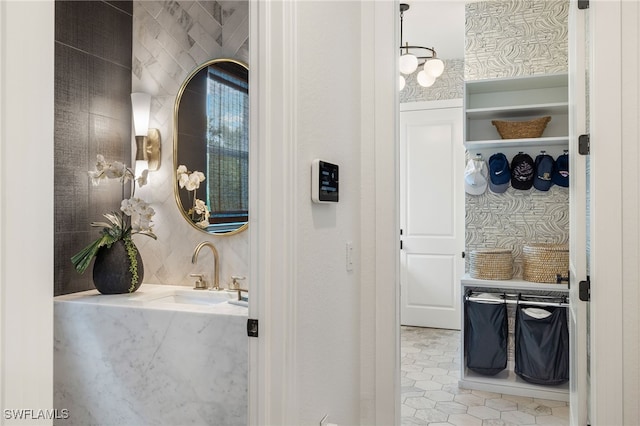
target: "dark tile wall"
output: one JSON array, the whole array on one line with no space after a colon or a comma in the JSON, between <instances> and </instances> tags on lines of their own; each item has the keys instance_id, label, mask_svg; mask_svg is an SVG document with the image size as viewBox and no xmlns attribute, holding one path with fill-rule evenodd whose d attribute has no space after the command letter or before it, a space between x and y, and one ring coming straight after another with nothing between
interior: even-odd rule
<instances>
[{"instance_id":1,"label":"dark tile wall","mask_svg":"<svg viewBox=\"0 0 640 426\"><path fill-rule=\"evenodd\" d=\"M110 181L95 187L91 184L87 172L93 170L97 153L109 160L116 160L131 164L131 110L130 105L132 42L132 1L55 1L55 173L54 180L55 248L54 265L55 269L54 292L56 296L94 288L91 276L91 265L82 276L75 271L69 258L98 236L98 229L88 225L93 221L102 220L102 214L119 209L122 193L119 183Z\"/></svg>"}]
</instances>

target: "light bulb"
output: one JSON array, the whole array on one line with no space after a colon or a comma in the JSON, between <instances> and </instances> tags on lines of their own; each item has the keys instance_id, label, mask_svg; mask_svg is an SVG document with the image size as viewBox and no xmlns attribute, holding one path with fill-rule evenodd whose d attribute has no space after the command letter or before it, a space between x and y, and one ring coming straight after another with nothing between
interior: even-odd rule
<instances>
[{"instance_id":1,"label":"light bulb","mask_svg":"<svg viewBox=\"0 0 640 426\"><path fill-rule=\"evenodd\" d=\"M404 74L411 74L417 69L418 65L418 61L417 57L411 54L405 54L400 56L399 63L399 71Z\"/></svg>"},{"instance_id":2,"label":"light bulb","mask_svg":"<svg viewBox=\"0 0 640 426\"><path fill-rule=\"evenodd\" d=\"M399 78L399 89L400 91L404 89L406 82L404 77L400 75Z\"/></svg>"},{"instance_id":3,"label":"light bulb","mask_svg":"<svg viewBox=\"0 0 640 426\"><path fill-rule=\"evenodd\" d=\"M443 61L437 58L425 61L424 67L424 71L435 78L441 76L444 70L444 65Z\"/></svg>"},{"instance_id":4,"label":"light bulb","mask_svg":"<svg viewBox=\"0 0 640 426\"><path fill-rule=\"evenodd\" d=\"M432 76L428 74L424 71L420 71L417 75L417 80L420 85L424 87L429 87L433 85L435 81L435 77Z\"/></svg>"}]
</instances>

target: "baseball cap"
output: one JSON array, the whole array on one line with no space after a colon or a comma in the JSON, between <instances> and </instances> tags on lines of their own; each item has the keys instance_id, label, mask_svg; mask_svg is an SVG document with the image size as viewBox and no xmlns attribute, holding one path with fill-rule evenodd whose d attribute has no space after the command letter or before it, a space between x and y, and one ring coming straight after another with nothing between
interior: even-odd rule
<instances>
[{"instance_id":1,"label":"baseball cap","mask_svg":"<svg viewBox=\"0 0 640 426\"><path fill-rule=\"evenodd\" d=\"M562 154L556 159L555 166L552 176L552 180L556 185L564 187L569 187L569 163L568 154Z\"/></svg>"},{"instance_id":2,"label":"baseball cap","mask_svg":"<svg viewBox=\"0 0 640 426\"><path fill-rule=\"evenodd\" d=\"M492 193L504 193L509 186L511 175L508 161L506 157L503 153L496 153L491 156L489 160L489 188Z\"/></svg>"},{"instance_id":3,"label":"baseball cap","mask_svg":"<svg viewBox=\"0 0 640 426\"><path fill-rule=\"evenodd\" d=\"M555 164L555 163L552 157L546 154L541 154L536 157L535 162L535 174L533 182L533 186L538 190L543 191L548 191L553 184L552 180L552 176Z\"/></svg>"},{"instance_id":4,"label":"baseball cap","mask_svg":"<svg viewBox=\"0 0 640 426\"><path fill-rule=\"evenodd\" d=\"M488 169L485 161L480 158L476 158L474 159L470 159L466 165L464 177L465 183L465 191L471 195L480 195L485 192L488 184Z\"/></svg>"},{"instance_id":5,"label":"baseball cap","mask_svg":"<svg viewBox=\"0 0 640 426\"><path fill-rule=\"evenodd\" d=\"M523 190L527 190L531 188L533 184L534 173L535 165L533 159L527 154L521 152L513 157L511 164L511 186L516 189Z\"/></svg>"}]
</instances>

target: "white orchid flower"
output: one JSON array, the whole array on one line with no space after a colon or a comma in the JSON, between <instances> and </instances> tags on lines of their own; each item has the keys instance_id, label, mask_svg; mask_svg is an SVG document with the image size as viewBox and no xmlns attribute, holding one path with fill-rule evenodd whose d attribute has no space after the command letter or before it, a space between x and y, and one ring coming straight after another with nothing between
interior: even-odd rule
<instances>
[{"instance_id":1,"label":"white orchid flower","mask_svg":"<svg viewBox=\"0 0 640 426\"><path fill-rule=\"evenodd\" d=\"M141 174L136 180L139 186L140 187L141 187L145 186L148 182L148 169L145 169Z\"/></svg>"},{"instance_id":2,"label":"white orchid flower","mask_svg":"<svg viewBox=\"0 0 640 426\"><path fill-rule=\"evenodd\" d=\"M203 182L206 179L204 173L203 173L199 171L194 171L192 174L192 176L195 176L194 179L198 179L199 182ZM191 179L191 176L190 177Z\"/></svg>"},{"instance_id":3,"label":"white orchid flower","mask_svg":"<svg viewBox=\"0 0 640 426\"><path fill-rule=\"evenodd\" d=\"M196 198L194 209L196 213L201 215L202 214L209 210L208 209L206 205L203 200L197 199Z\"/></svg>"},{"instance_id":4,"label":"white orchid flower","mask_svg":"<svg viewBox=\"0 0 640 426\"><path fill-rule=\"evenodd\" d=\"M199 188L201 182L200 177L196 174L200 172L194 172L188 176L188 179L186 183L185 182L185 187L188 191L192 191Z\"/></svg>"},{"instance_id":5,"label":"white orchid flower","mask_svg":"<svg viewBox=\"0 0 640 426\"><path fill-rule=\"evenodd\" d=\"M105 171L104 171L107 178L111 179L120 178L124 175L124 171L125 167L123 163L116 161L108 165L108 167L106 167Z\"/></svg>"},{"instance_id":6,"label":"white orchid flower","mask_svg":"<svg viewBox=\"0 0 640 426\"><path fill-rule=\"evenodd\" d=\"M185 172L184 174L180 174L178 178L178 181L180 188L185 188L189 180L189 178L187 174Z\"/></svg>"},{"instance_id":7,"label":"white orchid flower","mask_svg":"<svg viewBox=\"0 0 640 426\"><path fill-rule=\"evenodd\" d=\"M182 165L180 165L177 170L177 174L179 175L188 173L186 166Z\"/></svg>"}]
</instances>

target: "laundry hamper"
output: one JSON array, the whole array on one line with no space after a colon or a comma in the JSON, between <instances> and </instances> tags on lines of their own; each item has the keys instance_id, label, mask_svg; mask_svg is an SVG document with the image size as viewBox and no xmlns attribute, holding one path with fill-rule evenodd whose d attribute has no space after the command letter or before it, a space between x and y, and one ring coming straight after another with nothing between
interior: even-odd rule
<instances>
[{"instance_id":1,"label":"laundry hamper","mask_svg":"<svg viewBox=\"0 0 640 426\"><path fill-rule=\"evenodd\" d=\"M506 368L508 353L507 345L508 333L507 310L506 304L502 301L490 302L479 302L467 300L465 304L465 356L467 368L477 373L485 375L495 375Z\"/></svg>"},{"instance_id":2,"label":"laundry hamper","mask_svg":"<svg viewBox=\"0 0 640 426\"><path fill-rule=\"evenodd\" d=\"M510 280L513 276L513 260L512 251L508 249L493 248L489 249L480 249L472 250L469 255L469 274L471 278L491 280Z\"/></svg>"},{"instance_id":3,"label":"laundry hamper","mask_svg":"<svg viewBox=\"0 0 640 426\"><path fill-rule=\"evenodd\" d=\"M519 304L516 309L515 342L515 365L514 372L524 380L535 384L554 385L562 384L569 380L569 341L566 308L558 307L533 308L536 312L545 312L549 315L541 317L528 310L532 308Z\"/></svg>"},{"instance_id":4,"label":"laundry hamper","mask_svg":"<svg viewBox=\"0 0 640 426\"><path fill-rule=\"evenodd\" d=\"M554 244L531 244L523 246L523 280L540 283L557 283L557 275L567 276L569 268L569 252L568 245Z\"/></svg>"}]
</instances>

